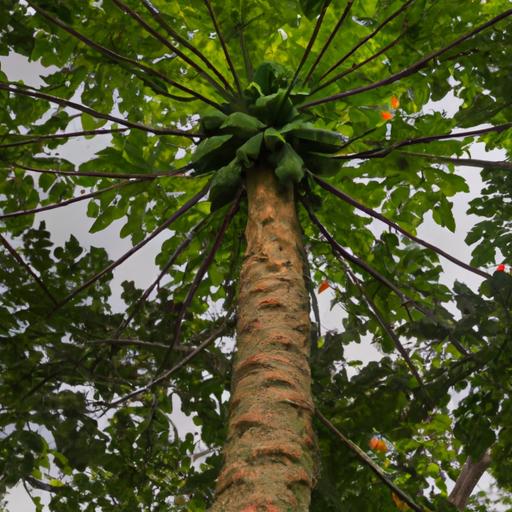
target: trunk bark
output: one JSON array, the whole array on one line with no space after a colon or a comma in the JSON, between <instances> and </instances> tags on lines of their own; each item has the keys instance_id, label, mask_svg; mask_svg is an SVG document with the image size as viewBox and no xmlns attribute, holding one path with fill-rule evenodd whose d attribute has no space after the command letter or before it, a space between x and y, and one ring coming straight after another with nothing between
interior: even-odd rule
<instances>
[{"instance_id":1,"label":"trunk bark","mask_svg":"<svg viewBox=\"0 0 512 512\"><path fill-rule=\"evenodd\" d=\"M283 187L278 184L271 167L258 167L247 172L248 220L246 231L247 248L241 271L237 328L237 350L234 358L227 443L224 448L224 464L217 482L215 502L210 510L214 512L255 512L308 511L314 481L316 445L312 425L313 404L310 387L309 344L310 325L308 296L305 280L305 261L302 237L295 206L293 187Z\"/></svg>"},{"instance_id":2,"label":"trunk bark","mask_svg":"<svg viewBox=\"0 0 512 512\"><path fill-rule=\"evenodd\" d=\"M488 468L492 461L490 452L486 451L479 459L475 461L468 457L464 465L453 489L449 497L449 500L458 510L463 511L466 507L470 496L483 474Z\"/></svg>"}]
</instances>

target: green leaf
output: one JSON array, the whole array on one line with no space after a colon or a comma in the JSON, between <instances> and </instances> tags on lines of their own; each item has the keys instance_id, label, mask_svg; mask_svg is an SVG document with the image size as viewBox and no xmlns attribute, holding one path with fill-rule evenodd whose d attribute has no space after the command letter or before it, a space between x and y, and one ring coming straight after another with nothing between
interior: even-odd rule
<instances>
[{"instance_id":1,"label":"green leaf","mask_svg":"<svg viewBox=\"0 0 512 512\"><path fill-rule=\"evenodd\" d=\"M206 133L213 132L219 128L223 124L227 117L226 114L216 109L207 109L201 116L200 122L202 128Z\"/></svg>"},{"instance_id":2,"label":"green leaf","mask_svg":"<svg viewBox=\"0 0 512 512\"><path fill-rule=\"evenodd\" d=\"M321 176L334 176L340 171L343 166L344 161L337 159L331 158L327 156L319 154L313 153L306 153L304 156L304 161L307 168L312 172Z\"/></svg>"},{"instance_id":3,"label":"green leaf","mask_svg":"<svg viewBox=\"0 0 512 512\"><path fill-rule=\"evenodd\" d=\"M313 19L320 14L321 8L324 3L324 0L300 0L301 9L308 19Z\"/></svg>"},{"instance_id":4,"label":"green leaf","mask_svg":"<svg viewBox=\"0 0 512 512\"><path fill-rule=\"evenodd\" d=\"M327 130L314 128L293 128L285 132L297 139L299 144L303 147L305 151L313 151L319 153L334 153L340 150L341 146L348 140L339 133Z\"/></svg>"},{"instance_id":5,"label":"green leaf","mask_svg":"<svg viewBox=\"0 0 512 512\"><path fill-rule=\"evenodd\" d=\"M264 133L264 140L266 148L273 152L282 147L282 145L286 143L286 140L279 130L277 130L274 128L267 128Z\"/></svg>"},{"instance_id":6,"label":"green leaf","mask_svg":"<svg viewBox=\"0 0 512 512\"><path fill-rule=\"evenodd\" d=\"M238 161L242 163L243 166L247 168L253 165L253 164L257 159L260 153L263 137L263 133L259 133L252 137L241 146L237 149L236 154Z\"/></svg>"},{"instance_id":7,"label":"green leaf","mask_svg":"<svg viewBox=\"0 0 512 512\"><path fill-rule=\"evenodd\" d=\"M302 159L295 151L290 144L286 143L280 151L277 157L277 163L275 171L276 175L281 183L286 184L291 182L298 183L301 181L304 175L304 163Z\"/></svg>"},{"instance_id":8,"label":"green leaf","mask_svg":"<svg viewBox=\"0 0 512 512\"><path fill-rule=\"evenodd\" d=\"M258 119L242 112L236 112L228 116L220 128L240 138L248 138L265 128L265 125Z\"/></svg>"},{"instance_id":9,"label":"green leaf","mask_svg":"<svg viewBox=\"0 0 512 512\"><path fill-rule=\"evenodd\" d=\"M242 168L239 162L235 159L231 163L215 172L213 179L212 178L209 198L211 203L211 210L212 212L217 210L232 200L238 190L242 185Z\"/></svg>"},{"instance_id":10,"label":"green leaf","mask_svg":"<svg viewBox=\"0 0 512 512\"><path fill-rule=\"evenodd\" d=\"M235 152L229 148L227 142L231 140L233 136L232 134L213 136L206 139L199 144L192 156L191 162L200 173L213 170L220 164L226 163L226 160Z\"/></svg>"}]
</instances>

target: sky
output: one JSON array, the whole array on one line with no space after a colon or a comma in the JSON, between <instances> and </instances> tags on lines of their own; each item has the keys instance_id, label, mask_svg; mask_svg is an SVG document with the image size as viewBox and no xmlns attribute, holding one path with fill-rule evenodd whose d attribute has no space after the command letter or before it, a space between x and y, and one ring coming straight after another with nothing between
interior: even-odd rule
<instances>
[{"instance_id":1,"label":"sky","mask_svg":"<svg viewBox=\"0 0 512 512\"><path fill-rule=\"evenodd\" d=\"M113 260L131 248L129 239L120 239L119 234L123 221L117 221L100 233L90 234L88 230L94 221L85 215L86 205L77 202L63 210L59 209L36 215L36 226L41 219L45 221L55 244L60 245L72 234L77 237L83 247L93 245L105 248ZM418 231L418 236L450 252L461 260L469 262L471 251L464 241L466 235L478 217L466 214L469 201L481 192L480 169L472 167L457 167L456 172L465 177L470 188L470 193L461 193L453 198L455 218L457 222L457 229L455 233L441 227L428 218ZM159 273L153 261L162 243L170 234L164 232L114 271L112 307L116 311L123 311L123 303L120 297L121 283L126 280L133 280L138 288L145 288ZM40 75L50 72L35 61L30 63L23 57L16 54L0 58L0 69L5 72L10 80L22 80L28 85L37 87L43 84ZM61 156L77 164L87 160L97 151L108 145L109 135L89 140L75 139L58 148ZM338 306L331 310L330 303L335 294L331 289L318 296L321 315L322 331L340 329L343 312ZM441 258L444 273L441 281L450 286L456 280L463 281L473 289L477 288L482 279ZM35 508L23 487L19 485L7 495L7 512L34 512ZM382 355L368 340L361 344L352 344L346 351L346 357L367 362L380 359ZM439 102L428 104L426 109L445 111L450 115L457 111L459 100L450 96ZM504 159L504 154L499 151L485 152L482 144L473 144L471 157L492 160ZM175 420L182 436L197 429L189 419L179 413ZM66 131L82 130L80 121L78 117L71 122ZM489 477L484 477L479 485L484 489L489 483ZM44 493L33 493L44 497Z\"/></svg>"}]
</instances>

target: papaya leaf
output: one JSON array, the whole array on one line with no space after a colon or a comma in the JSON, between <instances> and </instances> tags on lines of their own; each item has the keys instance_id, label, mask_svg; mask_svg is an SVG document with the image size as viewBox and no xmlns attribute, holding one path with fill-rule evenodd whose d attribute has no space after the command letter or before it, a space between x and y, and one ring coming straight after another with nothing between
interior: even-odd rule
<instances>
[{"instance_id":1,"label":"papaya leaf","mask_svg":"<svg viewBox=\"0 0 512 512\"><path fill-rule=\"evenodd\" d=\"M304 163L302 159L295 151L290 144L286 143L278 154L278 160L275 172L280 182L284 184L291 182L299 183L304 175Z\"/></svg>"},{"instance_id":2,"label":"papaya leaf","mask_svg":"<svg viewBox=\"0 0 512 512\"><path fill-rule=\"evenodd\" d=\"M251 166L256 160L259 156L264 135L262 133L258 133L245 142L244 144L237 149L236 154L238 161L246 168Z\"/></svg>"},{"instance_id":3,"label":"papaya leaf","mask_svg":"<svg viewBox=\"0 0 512 512\"><path fill-rule=\"evenodd\" d=\"M235 159L227 165L221 168L215 173L211 183L210 194L209 198L211 203L211 210L212 212L217 210L232 200L240 186L242 186L242 168L239 162Z\"/></svg>"}]
</instances>

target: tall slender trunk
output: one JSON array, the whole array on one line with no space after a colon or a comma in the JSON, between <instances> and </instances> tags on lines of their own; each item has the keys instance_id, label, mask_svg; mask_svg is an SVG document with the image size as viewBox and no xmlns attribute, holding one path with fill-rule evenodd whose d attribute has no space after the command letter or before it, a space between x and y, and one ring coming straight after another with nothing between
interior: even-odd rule
<instances>
[{"instance_id":1,"label":"tall slender trunk","mask_svg":"<svg viewBox=\"0 0 512 512\"><path fill-rule=\"evenodd\" d=\"M305 259L301 232L297 217L292 187L281 187L277 182L272 168L259 167L249 170L247 178L247 188L249 209L246 231L247 248L241 272L237 332L237 348L233 368L228 437L224 450L224 465L217 482L216 497L212 512L255 512L308 511L315 470L315 445L312 423L313 404L310 391L309 346L310 319L308 295L304 278Z\"/></svg>"}]
</instances>

